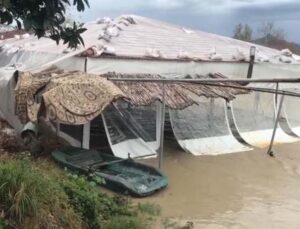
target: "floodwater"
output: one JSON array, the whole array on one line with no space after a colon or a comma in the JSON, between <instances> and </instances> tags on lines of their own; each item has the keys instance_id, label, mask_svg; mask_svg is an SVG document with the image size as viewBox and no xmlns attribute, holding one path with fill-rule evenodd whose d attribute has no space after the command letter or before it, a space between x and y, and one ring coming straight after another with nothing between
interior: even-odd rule
<instances>
[{"instance_id":1,"label":"floodwater","mask_svg":"<svg viewBox=\"0 0 300 229\"><path fill-rule=\"evenodd\" d=\"M266 155L266 150L260 150L216 156L194 156L184 152L172 143L166 144L166 152L164 160L164 172L169 178L169 184L168 188L150 197L134 201L152 203L161 205L161 218L181 223L189 221L193 222L194 228L286 228L293 229L300 228L300 142L275 146L274 148L275 158ZM158 163L154 158L145 162L152 164ZM155 228L163 228L163 224L158 224Z\"/></svg>"}]
</instances>

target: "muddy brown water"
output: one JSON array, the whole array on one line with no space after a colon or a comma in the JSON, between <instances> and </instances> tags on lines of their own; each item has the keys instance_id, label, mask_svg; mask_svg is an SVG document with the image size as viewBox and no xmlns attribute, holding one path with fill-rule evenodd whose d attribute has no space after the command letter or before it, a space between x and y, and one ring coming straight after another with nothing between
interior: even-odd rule
<instances>
[{"instance_id":1,"label":"muddy brown water","mask_svg":"<svg viewBox=\"0 0 300 229\"><path fill-rule=\"evenodd\" d=\"M247 152L215 156L200 156L196 157L183 151L170 142L166 144L164 163L164 171L169 179L169 186L164 190L150 197L135 200L133 201L159 204L161 208L161 217L175 220L179 222L192 221L195 228L300 228L300 142L289 144L274 146L275 158L266 155L266 150L255 150ZM153 159L143 161L148 164L157 165L157 161Z\"/></svg>"}]
</instances>

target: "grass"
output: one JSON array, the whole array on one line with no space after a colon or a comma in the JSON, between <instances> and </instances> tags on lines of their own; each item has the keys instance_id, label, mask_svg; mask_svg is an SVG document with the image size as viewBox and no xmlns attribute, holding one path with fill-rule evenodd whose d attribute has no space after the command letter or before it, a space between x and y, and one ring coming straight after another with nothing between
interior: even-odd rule
<instances>
[{"instance_id":1,"label":"grass","mask_svg":"<svg viewBox=\"0 0 300 229\"><path fill-rule=\"evenodd\" d=\"M86 177L69 174L62 170L57 168L49 159L40 159L33 161L28 154L24 153L14 157L0 157L0 228L88 228L117 228L131 229L149 228L153 216L159 215L160 211L159 207L151 204L143 204L133 205L128 197L117 196L113 196L103 193L95 186L95 182L102 182L97 180L92 182L87 180Z\"/></svg>"},{"instance_id":2,"label":"grass","mask_svg":"<svg viewBox=\"0 0 300 229\"><path fill-rule=\"evenodd\" d=\"M0 162L0 208L3 213L3 220L6 225L19 228L23 226L32 227L36 226L48 228L52 226L65 227L73 228L77 225L81 225L81 219L73 210L68 201L68 197L61 189L59 184L49 179L38 170L32 167L29 161L15 160L9 160Z\"/></svg>"},{"instance_id":3,"label":"grass","mask_svg":"<svg viewBox=\"0 0 300 229\"><path fill-rule=\"evenodd\" d=\"M142 203L138 203L138 207L139 211L147 214L152 216L156 216L160 215L161 210L159 205L147 203L140 204Z\"/></svg>"},{"instance_id":4,"label":"grass","mask_svg":"<svg viewBox=\"0 0 300 229\"><path fill-rule=\"evenodd\" d=\"M148 224L140 218L135 219L131 217L125 216L114 216L116 217L112 217L111 220L106 223L103 227L105 229L143 229L148 227Z\"/></svg>"}]
</instances>

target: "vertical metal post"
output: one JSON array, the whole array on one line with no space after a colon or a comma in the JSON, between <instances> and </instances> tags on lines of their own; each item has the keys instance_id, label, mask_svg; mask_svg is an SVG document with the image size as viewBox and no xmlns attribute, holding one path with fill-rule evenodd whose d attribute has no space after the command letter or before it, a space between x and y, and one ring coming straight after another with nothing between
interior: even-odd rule
<instances>
[{"instance_id":1,"label":"vertical metal post","mask_svg":"<svg viewBox=\"0 0 300 229\"><path fill-rule=\"evenodd\" d=\"M253 69L255 57L255 52L256 50L255 46L251 46L250 49L250 56L249 65L248 69L247 76L248 79L252 78Z\"/></svg>"},{"instance_id":2,"label":"vertical metal post","mask_svg":"<svg viewBox=\"0 0 300 229\"><path fill-rule=\"evenodd\" d=\"M85 149L89 149L90 147L90 133L91 123L89 120L89 122L83 125L82 139L81 143L81 147ZM87 73L87 57L85 57L84 64L84 72Z\"/></svg>"},{"instance_id":3,"label":"vertical metal post","mask_svg":"<svg viewBox=\"0 0 300 229\"><path fill-rule=\"evenodd\" d=\"M210 98L209 111L207 115L207 119L209 120L208 124L210 129L211 127L211 126L213 122L212 120L214 119L214 114L215 116L214 111L214 100L215 102L214 98Z\"/></svg>"},{"instance_id":4,"label":"vertical metal post","mask_svg":"<svg viewBox=\"0 0 300 229\"><path fill-rule=\"evenodd\" d=\"M86 74L87 70L87 57L85 57L84 64L84 71Z\"/></svg>"},{"instance_id":5,"label":"vertical metal post","mask_svg":"<svg viewBox=\"0 0 300 229\"><path fill-rule=\"evenodd\" d=\"M276 89L275 98L275 104L277 108L278 99L278 95L277 92L279 89L279 84L277 81L276 86L275 91Z\"/></svg>"},{"instance_id":6,"label":"vertical metal post","mask_svg":"<svg viewBox=\"0 0 300 229\"><path fill-rule=\"evenodd\" d=\"M277 128L280 117L282 107L284 98L284 94L283 94L280 99L280 100L279 104L277 108L277 112L275 122L273 131L269 147L267 153L268 154L273 157L274 155L272 149L274 140L276 133ZM278 86L278 82L277 84L275 97L277 100L278 93L277 95ZM276 105L277 107L277 104Z\"/></svg>"},{"instance_id":7,"label":"vertical metal post","mask_svg":"<svg viewBox=\"0 0 300 229\"><path fill-rule=\"evenodd\" d=\"M60 141L59 140L59 136L60 138L59 134L60 136L60 123L56 122L56 142Z\"/></svg>"},{"instance_id":8,"label":"vertical metal post","mask_svg":"<svg viewBox=\"0 0 300 229\"><path fill-rule=\"evenodd\" d=\"M163 161L164 143L164 134L165 116L165 82L162 82L162 101L161 114L161 118L160 135L160 139L159 156L159 168L162 172L163 168Z\"/></svg>"},{"instance_id":9,"label":"vertical metal post","mask_svg":"<svg viewBox=\"0 0 300 229\"><path fill-rule=\"evenodd\" d=\"M86 149L90 149L90 126L91 122L87 122L89 123L84 124L83 129L82 144L82 148Z\"/></svg>"}]
</instances>

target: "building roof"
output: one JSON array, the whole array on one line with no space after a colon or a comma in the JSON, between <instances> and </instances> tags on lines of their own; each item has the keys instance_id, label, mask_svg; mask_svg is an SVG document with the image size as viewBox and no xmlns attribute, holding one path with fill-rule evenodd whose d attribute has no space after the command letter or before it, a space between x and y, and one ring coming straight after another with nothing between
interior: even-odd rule
<instances>
[{"instance_id":1,"label":"building roof","mask_svg":"<svg viewBox=\"0 0 300 229\"><path fill-rule=\"evenodd\" d=\"M226 37L205 32L188 29L163 22L139 16L131 15L125 15L115 19L103 18L93 22L85 23L87 30L83 35L85 46L78 49L83 51L88 48L84 55L96 57L110 57L127 58L150 59L190 61L240 62L249 60L250 46L256 46L256 60L261 62L284 63L298 63L300 57L291 53L287 50L281 51L249 43ZM68 50L65 45L61 44L57 46L55 42L47 38L38 39L32 35L25 34L3 41L2 49L11 50L25 50L50 53L63 53L72 52L72 50Z\"/></svg>"}]
</instances>

